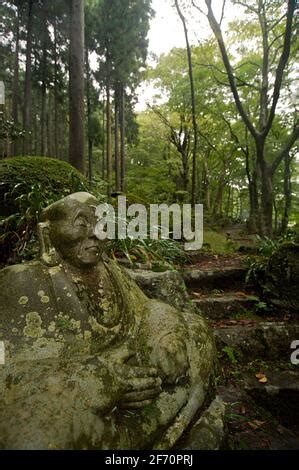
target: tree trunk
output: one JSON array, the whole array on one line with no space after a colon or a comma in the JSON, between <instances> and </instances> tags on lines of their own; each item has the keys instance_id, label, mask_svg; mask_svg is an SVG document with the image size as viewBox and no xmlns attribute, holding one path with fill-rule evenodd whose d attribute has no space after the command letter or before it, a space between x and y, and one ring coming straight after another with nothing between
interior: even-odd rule
<instances>
[{"instance_id":1,"label":"tree trunk","mask_svg":"<svg viewBox=\"0 0 299 470\"><path fill-rule=\"evenodd\" d=\"M249 201L249 217L247 225L247 229L249 233L256 233L258 230L258 225L259 227L258 220L259 208L257 186L257 182L258 174L256 170L250 171L249 156L249 149L247 145L245 151L244 149L245 154L246 172L248 181Z\"/></svg>"},{"instance_id":2,"label":"tree trunk","mask_svg":"<svg viewBox=\"0 0 299 470\"><path fill-rule=\"evenodd\" d=\"M110 201L111 197L112 177L112 163L111 140L111 114L110 91L110 87L109 80L107 80L106 91L106 159L107 181L107 190L108 200Z\"/></svg>"},{"instance_id":3,"label":"tree trunk","mask_svg":"<svg viewBox=\"0 0 299 470\"><path fill-rule=\"evenodd\" d=\"M126 162L125 136L125 95L124 84L121 84L120 89L120 139L121 143L120 147L121 151L120 159L121 171L120 180L121 178L120 184L120 188L122 192L125 192L125 188Z\"/></svg>"},{"instance_id":4,"label":"tree trunk","mask_svg":"<svg viewBox=\"0 0 299 470\"><path fill-rule=\"evenodd\" d=\"M54 26L54 154L57 159L59 157L58 146L58 68L57 45L57 18L55 15Z\"/></svg>"},{"instance_id":5,"label":"tree trunk","mask_svg":"<svg viewBox=\"0 0 299 470\"><path fill-rule=\"evenodd\" d=\"M265 235L272 237L273 233L272 221L273 217L273 185L272 176L268 166L264 163L262 171L262 212L263 210L262 219L262 230Z\"/></svg>"},{"instance_id":6,"label":"tree trunk","mask_svg":"<svg viewBox=\"0 0 299 470\"><path fill-rule=\"evenodd\" d=\"M115 95L114 102L115 106L114 121L114 151L115 161L114 159L115 167L115 181L116 191L120 193L121 187L120 170L119 147L119 97L120 95L118 86L116 84L115 89Z\"/></svg>"},{"instance_id":7,"label":"tree trunk","mask_svg":"<svg viewBox=\"0 0 299 470\"><path fill-rule=\"evenodd\" d=\"M288 143L283 151L281 151L271 164L265 157L265 142L273 124L283 81L283 75L288 62L291 48L293 18L296 10L296 0L288 0L285 18L285 26L283 36L283 43L274 74L271 70L271 81L274 77L274 82L271 106L268 102L269 72L269 50L268 37L270 22L267 18L265 7L272 4L259 0L257 9L250 8L257 13L262 32L263 46L262 79L260 92L259 115L259 129L256 129L254 122L250 117L242 103L239 93L233 67L232 67L221 30L221 23L215 17L212 6L212 0L204 0L208 9L207 17L219 46L224 65L226 70L227 76L237 109L243 121L256 143L257 155L257 163L261 170L261 187L262 191L261 206L261 233L271 237L273 232L272 224L273 210L273 177L282 158L283 152L290 149L298 135L298 127L294 131Z\"/></svg>"},{"instance_id":8,"label":"tree trunk","mask_svg":"<svg viewBox=\"0 0 299 470\"><path fill-rule=\"evenodd\" d=\"M222 215L222 206L223 192L225 184L224 180L224 176L223 173L220 177L216 194L215 199L213 210L213 215Z\"/></svg>"},{"instance_id":9,"label":"tree trunk","mask_svg":"<svg viewBox=\"0 0 299 470\"><path fill-rule=\"evenodd\" d=\"M93 141L93 137L91 134L91 108L90 85L90 81L91 79L90 74L89 57L89 53L87 47L85 50L85 55L86 77L86 91L87 111L87 115L88 137L88 174L89 182L91 185L92 179L92 159Z\"/></svg>"},{"instance_id":10,"label":"tree trunk","mask_svg":"<svg viewBox=\"0 0 299 470\"><path fill-rule=\"evenodd\" d=\"M264 153L265 151L265 139L262 137L256 139L257 159L257 164L259 165L261 172L261 228L261 234L272 238L273 232L273 226L272 228L273 220L273 176L271 171L271 167L266 162Z\"/></svg>"},{"instance_id":11,"label":"tree trunk","mask_svg":"<svg viewBox=\"0 0 299 470\"><path fill-rule=\"evenodd\" d=\"M15 124L18 125L18 112L19 90L19 60L20 26L20 6L18 3L17 7L17 11L15 31L15 43L14 70L13 80L12 99L12 118ZM17 152L17 143L18 142L14 141L11 146L11 154L16 156Z\"/></svg>"},{"instance_id":12,"label":"tree trunk","mask_svg":"<svg viewBox=\"0 0 299 470\"><path fill-rule=\"evenodd\" d=\"M34 115L33 122L33 154L36 156L38 154L39 146L39 141L38 136L40 133L38 129L38 118L40 119L39 111L40 109L40 105L39 101L40 97L40 93L38 89L37 91L34 95L34 98L32 103L33 111L33 117Z\"/></svg>"},{"instance_id":13,"label":"tree trunk","mask_svg":"<svg viewBox=\"0 0 299 470\"><path fill-rule=\"evenodd\" d=\"M106 111L105 104L105 100L103 100L103 139L102 158L102 169L101 167L102 174L102 178L104 181L105 177L105 160L106 154L105 150L106 146L105 131L105 115Z\"/></svg>"},{"instance_id":14,"label":"tree trunk","mask_svg":"<svg viewBox=\"0 0 299 470\"><path fill-rule=\"evenodd\" d=\"M41 155L44 156L47 154L47 82L47 29L46 16L44 13L43 22L43 40L42 63L42 80L41 93L42 97L41 116Z\"/></svg>"},{"instance_id":15,"label":"tree trunk","mask_svg":"<svg viewBox=\"0 0 299 470\"><path fill-rule=\"evenodd\" d=\"M282 234L285 234L287 231L289 219L289 215L291 207L292 198L291 175L290 167L291 161L290 155L289 153L285 155L284 162L284 192L285 200L284 213L283 213L281 229Z\"/></svg>"},{"instance_id":16,"label":"tree trunk","mask_svg":"<svg viewBox=\"0 0 299 470\"><path fill-rule=\"evenodd\" d=\"M48 128L47 137L47 156L51 157L51 158L55 157L57 158L55 154L55 141L54 137L55 129L54 119L55 121L54 108L55 104L54 103L55 99L54 94L50 91L49 90L48 96L47 117L47 130Z\"/></svg>"},{"instance_id":17,"label":"tree trunk","mask_svg":"<svg viewBox=\"0 0 299 470\"><path fill-rule=\"evenodd\" d=\"M228 185L228 193L226 209L226 217L229 217L230 213L231 197L231 185Z\"/></svg>"},{"instance_id":18,"label":"tree trunk","mask_svg":"<svg viewBox=\"0 0 299 470\"><path fill-rule=\"evenodd\" d=\"M26 51L26 60L25 79L24 102L24 109L23 126L26 133L23 142L23 154L30 155L32 150L31 145L32 140L30 135L31 129L32 101L31 100L32 91L31 70L32 39L33 12L33 0L28 0L28 7L27 28Z\"/></svg>"},{"instance_id":19,"label":"tree trunk","mask_svg":"<svg viewBox=\"0 0 299 470\"><path fill-rule=\"evenodd\" d=\"M201 200L204 201L205 205L205 210L210 213L211 207L211 203L210 184L210 180L208 164L207 162L209 158L210 154L210 149L208 149L205 154L203 161L202 182L202 189Z\"/></svg>"},{"instance_id":20,"label":"tree trunk","mask_svg":"<svg viewBox=\"0 0 299 470\"><path fill-rule=\"evenodd\" d=\"M193 73L192 59L191 54L191 48L189 43L188 32L184 15L183 15L178 3L178 0L175 0L175 5L183 25L185 37L187 54L188 62L188 68L190 85L191 97L192 116L193 132L193 138L192 163L192 179L191 200L191 204L195 205L197 197L197 151L198 133L196 117L196 110L195 91Z\"/></svg>"},{"instance_id":21,"label":"tree trunk","mask_svg":"<svg viewBox=\"0 0 299 470\"><path fill-rule=\"evenodd\" d=\"M251 180L248 185L249 195L249 201L250 209L248 224L247 228L249 233L257 233L258 229L258 220L259 214L258 216L259 211L258 202L257 185L257 181L252 176L252 180Z\"/></svg>"},{"instance_id":22,"label":"tree trunk","mask_svg":"<svg viewBox=\"0 0 299 470\"><path fill-rule=\"evenodd\" d=\"M88 176L90 186L92 182L93 173L92 168L92 164L93 146L93 139L89 137L88 140Z\"/></svg>"},{"instance_id":23,"label":"tree trunk","mask_svg":"<svg viewBox=\"0 0 299 470\"><path fill-rule=\"evenodd\" d=\"M69 89L70 93L69 104L70 123L69 130L69 160L71 164L84 174L84 86L84 0L71 0L70 33L70 58L69 81Z\"/></svg>"},{"instance_id":24,"label":"tree trunk","mask_svg":"<svg viewBox=\"0 0 299 470\"><path fill-rule=\"evenodd\" d=\"M182 168L183 190L187 192L189 188L189 157L188 153L184 152L182 154Z\"/></svg>"}]
</instances>

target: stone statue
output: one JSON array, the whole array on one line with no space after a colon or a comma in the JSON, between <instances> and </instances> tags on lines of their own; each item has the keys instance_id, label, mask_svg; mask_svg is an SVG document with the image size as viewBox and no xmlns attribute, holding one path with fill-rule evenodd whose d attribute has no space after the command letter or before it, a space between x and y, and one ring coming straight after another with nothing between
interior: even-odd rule
<instances>
[{"instance_id":1,"label":"stone statue","mask_svg":"<svg viewBox=\"0 0 299 470\"><path fill-rule=\"evenodd\" d=\"M179 311L164 303L148 299L117 263L105 257L103 250L105 242L98 240L94 234L97 200L89 193L76 193L61 199L44 210L38 228L41 253L40 261L7 267L0 271L0 339L5 345L5 363L0 366L0 449L167 449L178 445L191 425L212 400L215 354L213 341L209 330L201 316Z\"/></svg>"}]
</instances>

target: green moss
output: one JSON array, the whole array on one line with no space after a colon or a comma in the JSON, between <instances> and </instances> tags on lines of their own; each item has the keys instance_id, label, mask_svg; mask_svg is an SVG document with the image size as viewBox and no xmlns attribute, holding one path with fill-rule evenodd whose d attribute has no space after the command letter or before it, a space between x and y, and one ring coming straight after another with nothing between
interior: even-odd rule
<instances>
[{"instance_id":1,"label":"green moss","mask_svg":"<svg viewBox=\"0 0 299 470\"><path fill-rule=\"evenodd\" d=\"M0 257L6 265L8 260L12 263L33 259L38 253L36 241L36 226L39 215L43 208L69 194L80 191L92 192L99 200L103 200L104 187L101 181L90 189L87 179L68 163L54 158L38 157L13 157L0 161L0 247Z\"/></svg>"},{"instance_id":2,"label":"green moss","mask_svg":"<svg viewBox=\"0 0 299 470\"><path fill-rule=\"evenodd\" d=\"M206 230L205 232L204 230L203 240L203 244L204 244L203 248L207 248L217 254L227 253L235 251L238 247L238 245L230 240L228 241L225 236L221 234L211 230Z\"/></svg>"}]
</instances>

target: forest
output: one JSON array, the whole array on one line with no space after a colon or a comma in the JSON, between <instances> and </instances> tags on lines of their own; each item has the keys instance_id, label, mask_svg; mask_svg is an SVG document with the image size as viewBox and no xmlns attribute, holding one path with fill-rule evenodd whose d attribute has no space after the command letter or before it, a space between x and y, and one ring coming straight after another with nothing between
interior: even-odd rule
<instances>
[{"instance_id":1,"label":"forest","mask_svg":"<svg viewBox=\"0 0 299 470\"><path fill-rule=\"evenodd\" d=\"M226 31L222 31L218 7L206 1L207 11L194 2L175 2L173 7L183 22L178 27L185 28L186 48L175 48L147 65L148 33L153 12L150 0L134 1L26 1L1 1L1 79L5 85L5 104L2 108L1 129L1 158L26 155L54 157L71 163L92 182L100 179L107 185L106 193L125 191L146 202L203 202L206 217L213 220L226 219L246 221L250 232L270 236L285 233L289 224L296 224L298 211L296 159L296 139L298 135L296 116L296 69L295 2L270 2L266 1L232 2L244 8L244 15L230 23ZM207 16L211 31L210 36L198 44L190 44L188 37L188 18L196 15L200 29L203 13ZM156 89L155 99L141 112L136 113L137 88L143 81Z\"/></svg>"},{"instance_id":2,"label":"forest","mask_svg":"<svg viewBox=\"0 0 299 470\"><path fill-rule=\"evenodd\" d=\"M116 449L283 450L298 449L299 277L298 71L298 1L289 0L0 0L0 417L0 449ZM189 221L195 235L197 208L203 206L203 242L200 248L187 251L185 232L175 238L174 212L169 218L170 234L163 236L162 215L153 226L145 213L146 237L117 237L105 243L96 233L97 204L116 209L114 223L124 227L117 201L123 196L131 210L137 207L190 207ZM174 43L166 52L155 53L152 40L156 18L164 20L165 30L160 28L156 43ZM172 21L181 43L170 37Z\"/></svg>"}]
</instances>

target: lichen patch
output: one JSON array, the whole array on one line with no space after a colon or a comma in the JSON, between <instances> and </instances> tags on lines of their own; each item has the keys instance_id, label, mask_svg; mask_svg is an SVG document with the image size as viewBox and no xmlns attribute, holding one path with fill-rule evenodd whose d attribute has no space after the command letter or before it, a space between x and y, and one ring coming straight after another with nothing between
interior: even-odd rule
<instances>
[{"instance_id":1,"label":"lichen patch","mask_svg":"<svg viewBox=\"0 0 299 470\"><path fill-rule=\"evenodd\" d=\"M19 304L21 305L25 305L27 304L29 300L27 296L21 296L18 301Z\"/></svg>"}]
</instances>

